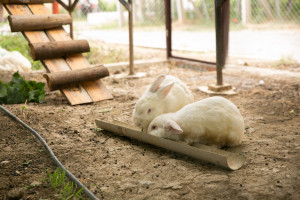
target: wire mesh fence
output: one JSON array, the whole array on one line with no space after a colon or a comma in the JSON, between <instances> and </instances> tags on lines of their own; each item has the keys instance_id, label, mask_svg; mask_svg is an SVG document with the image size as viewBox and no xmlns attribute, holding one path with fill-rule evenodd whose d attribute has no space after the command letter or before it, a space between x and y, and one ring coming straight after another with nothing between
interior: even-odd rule
<instances>
[{"instance_id":1,"label":"wire mesh fence","mask_svg":"<svg viewBox=\"0 0 300 200\"><path fill-rule=\"evenodd\" d=\"M248 24L258 24L271 23L275 24L290 23L297 25L300 25L300 0L230 0L231 22L234 25L240 25L244 26ZM197 24L204 25L214 24L214 0L172 0L171 3L173 20L187 23L197 25ZM134 3L136 25L159 25L164 23L164 1L160 0L136 0Z\"/></svg>"}]
</instances>

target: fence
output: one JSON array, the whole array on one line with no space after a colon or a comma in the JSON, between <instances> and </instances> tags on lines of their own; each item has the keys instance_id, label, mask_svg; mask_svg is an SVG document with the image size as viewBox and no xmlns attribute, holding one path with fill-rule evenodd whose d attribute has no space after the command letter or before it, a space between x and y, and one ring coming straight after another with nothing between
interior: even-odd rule
<instances>
[{"instance_id":1,"label":"fence","mask_svg":"<svg viewBox=\"0 0 300 200\"><path fill-rule=\"evenodd\" d=\"M276 24L289 23L300 25L300 0L231 0L231 23L238 25L257 24L272 23ZM214 24L214 0L172 0L172 16L174 21L187 22L190 24ZM135 19L138 24L159 25L164 23L164 0L134 0Z\"/></svg>"}]
</instances>

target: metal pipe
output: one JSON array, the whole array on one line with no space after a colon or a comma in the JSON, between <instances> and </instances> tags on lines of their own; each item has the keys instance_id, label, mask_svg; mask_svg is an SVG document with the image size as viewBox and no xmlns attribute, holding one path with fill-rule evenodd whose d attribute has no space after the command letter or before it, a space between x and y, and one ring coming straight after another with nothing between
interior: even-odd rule
<instances>
[{"instance_id":1,"label":"metal pipe","mask_svg":"<svg viewBox=\"0 0 300 200\"><path fill-rule=\"evenodd\" d=\"M128 13L129 29L129 51L130 55L129 70L129 75L134 75L134 56L133 39L133 8L132 1L130 0L128 2L130 10L129 8Z\"/></svg>"},{"instance_id":2,"label":"metal pipe","mask_svg":"<svg viewBox=\"0 0 300 200\"><path fill-rule=\"evenodd\" d=\"M215 0L215 18L216 38L216 53L217 81L217 85L223 85L223 83L222 70L225 64L228 52L228 42L229 22L229 10L230 0Z\"/></svg>"},{"instance_id":3,"label":"metal pipe","mask_svg":"<svg viewBox=\"0 0 300 200\"><path fill-rule=\"evenodd\" d=\"M127 9L128 13L129 38L129 75L134 75L134 56L133 39L133 9L132 0L128 0L128 2L127 2L124 0L119 0L120 3Z\"/></svg>"},{"instance_id":4,"label":"metal pipe","mask_svg":"<svg viewBox=\"0 0 300 200\"><path fill-rule=\"evenodd\" d=\"M171 1L169 0L165 0L165 13L166 29L166 46L167 54L167 58L168 60L171 56L172 58L172 29L171 8Z\"/></svg>"}]
</instances>

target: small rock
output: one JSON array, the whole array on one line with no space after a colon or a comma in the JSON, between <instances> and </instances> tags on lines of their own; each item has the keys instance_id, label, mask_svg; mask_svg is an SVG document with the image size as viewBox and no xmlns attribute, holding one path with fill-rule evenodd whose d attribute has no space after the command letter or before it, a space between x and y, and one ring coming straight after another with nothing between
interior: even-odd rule
<instances>
[{"instance_id":1,"label":"small rock","mask_svg":"<svg viewBox=\"0 0 300 200\"><path fill-rule=\"evenodd\" d=\"M7 164L11 162L6 160L4 161L2 161L1 164Z\"/></svg>"},{"instance_id":2,"label":"small rock","mask_svg":"<svg viewBox=\"0 0 300 200\"><path fill-rule=\"evenodd\" d=\"M266 83L262 80L260 80L259 83L259 85L264 85Z\"/></svg>"},{"instance_id":3,"label":"small rock","mask_svg":"<svg viewBox=\"0 0 300 200\"><path fill-rule=\"evenodd\" d=\"M35 181L30 184L32 186L40 186L42 183L38 181Z\"/></svg>"},{"instance_id":4,"label":"small rock","mask_svg":"<svg viewBox=\"0 0 300 200\"><path fill-rule=\"evenodd\" d=\"M150 181L145 181L143 180L138 182L142 185L149 185L153 183Z\"/></svg>"}]
</instances>

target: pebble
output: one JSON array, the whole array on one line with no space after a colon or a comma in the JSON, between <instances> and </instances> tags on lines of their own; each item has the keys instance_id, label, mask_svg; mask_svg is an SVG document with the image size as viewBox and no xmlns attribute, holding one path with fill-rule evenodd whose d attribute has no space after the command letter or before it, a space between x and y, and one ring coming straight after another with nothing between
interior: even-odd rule
<instances>
[{"instance_id":1,"label":"pebble","mask_svg":"<svg viewBox=\"0 0 300 200\"><path fill-rule=\"evenodd\" d=\"M7 164L11 162L6 160L4 161L2 161L1 164Z\"/></svg>"}]
</instances>

